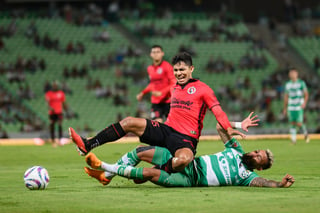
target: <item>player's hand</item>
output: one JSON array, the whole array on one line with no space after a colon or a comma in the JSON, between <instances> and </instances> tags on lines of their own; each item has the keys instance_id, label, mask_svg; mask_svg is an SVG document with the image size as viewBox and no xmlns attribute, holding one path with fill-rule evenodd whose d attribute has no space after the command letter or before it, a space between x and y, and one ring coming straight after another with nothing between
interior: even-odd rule
<instances>
[{"instance_id":1,"label":"player's hand","mask_svg":"<svg viewBox=\"0 0 320 213\"><path fill-rule=\"evenodd\" d=\"M306 105L306 103L303 103L301 106L302 109L305 109Z\"/></svg>"},{"instance_id":2,"label":"player's hand","mask_svg":"<svg viewBox=\"0 0 320 213\"><path fill-rule=\"evenodd\" d=\"M245 134L237 130L230 127L227 129L227 132L230 137L231 136L236 135L240 135L243 139L247 136Z\"/></svg>"},{"instance_id":3,"label":"player's hand","mask_svg":"<svg viewBox=\"0 0 320 213\"><path fill-rule=\"evenodd\" d=\"M162 92L160 91L152 91L152 95L158 97L162 95Z\"/></svg>"},{"instance_id":4,"label":"player's hand","mask_svg":"<svg viewBox=\"0 0 320 213\"><path fill-rule=\"evenodd\" d=\"M252 116L254 112L251 112L247 118L242 121L242 126L241 126L244 131L248 132L248 128L254 126L258 126L259 124L257 123L261 120L259 118L258 120L258 115L254 115L252 118Z\"/></svg>"},{"instance_id":5,"label":"player's hand","mask_svg":"<svg viewBox=\"0 0 320 213\"><path fill-rule=\"evenodd\" d=\"M281 182L282 186L282 187L286 188L291 186L295 181L294 177L288 174L286 174L286 175L282 180Z\"/></svg>"},{"instance_id":6,"label":"player's hand","mask_svg":"<svg viewBox=\"0 0 320 213\"><path fill-rule=\"evenodd\" d=\"M143 97L143 93L139 93L138 95L137 93L136 99L139 101L141 101Z\"/></svg>"}]
</instances>

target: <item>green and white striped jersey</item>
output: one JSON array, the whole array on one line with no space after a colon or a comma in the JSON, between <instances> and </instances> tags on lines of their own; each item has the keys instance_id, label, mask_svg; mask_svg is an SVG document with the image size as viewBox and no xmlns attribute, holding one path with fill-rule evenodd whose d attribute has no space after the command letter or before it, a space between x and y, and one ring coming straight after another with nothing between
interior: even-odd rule
<instances>
[{"instance_id":1,"label":"green and white striped jersey","mask_svg":"<svg viewBox=\"0 0 320 213\"><path fill-rule=\"evenodd\" d=\"M198 180L196 184L199 186L223 186L227 185L244 186L248 186L252 180L258 176L256 173L249 170L246 167L242 162L241 158L244 152L239 142L234 138L233 138L225 144L225 150L216 154L208 155L197 157L194 161L198 176Z\"/></svg>"},{"instance_id":2,"label":"green and white striped jersey","mask_svg":"<svg viewBox=\"0 0 320 213\"><path fill-rule=\"evenodd\" d=\"M295 82L291 81L291 80L286 83L285 86L285 93L288 94L288 105L287 107L288 111L298 111L302 109L301 106L304 102L304 92L308 90L304 81L300 79L299 79Z\"/></svg>"}]
</instances>

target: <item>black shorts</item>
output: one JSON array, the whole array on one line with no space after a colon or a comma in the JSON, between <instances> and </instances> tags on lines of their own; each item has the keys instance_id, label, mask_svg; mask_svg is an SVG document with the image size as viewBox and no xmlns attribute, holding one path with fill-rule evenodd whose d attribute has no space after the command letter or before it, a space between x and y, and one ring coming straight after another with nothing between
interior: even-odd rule
<instances>
[{"instance_id":1,"label":"black shorts","mask_svg":"<svg viewBox=\"0 0 320 213\"><path fill-rule=\"evenodd\" d=\"M168 115L170 110L170 103L162 103L158 104L152 104L151 111L151 118L152 120L158 118L167 118Z\"/></svg>"},{"instance_id":2,"label":"black shorts","mask_svg":"<svg viewBox=\"0 0 320 213\"><path fill-rule=\"evenodd\" d=\"M61 114L49 114L49 119L54 122L58 121L63 119L63 115Z\"/></svg>"},{"instance_id":3,"label":"black shorts","mask_svg":"<svg viewBox=\"0 0 320 213\"><path fill-rule=\"evenodd\" d=\"M141 137L140 136L140 141L144 143L146 143L153 146L158 146L167 148L173 156L178 149L183 148L187 148L191 149L195 156L196 152L196 149L198 141L198 140L187 135L182 134L165 124L152 120L146 119L147 123L145 131Z\"/></svg>"}]
</instances>

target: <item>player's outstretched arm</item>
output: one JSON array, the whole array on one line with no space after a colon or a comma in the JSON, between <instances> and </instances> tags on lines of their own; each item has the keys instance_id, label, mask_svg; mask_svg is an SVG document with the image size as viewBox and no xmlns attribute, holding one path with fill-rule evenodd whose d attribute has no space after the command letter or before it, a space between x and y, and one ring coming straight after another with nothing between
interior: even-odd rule
<instances>
[{"instance_id":1,"label":"player's outstretched arm","mask_svg":"<svg viewBox=\"0 0 320 213\"><path fill-rule=\"evenodd\" d=\"M242 133L234 129L233 128L241 128L245 131L249 131L248 130L249 127L258 126L258 122L261 120L259 120L257 115L252 116L254 112L251 112L247 118L246 118L241 122L230 122L232 128L229 127L227 131L223 129L221 125L218 122L216 128L218 133L219 133L221 140L225 143L231 139L232 135L239 135L243 137L244 139L245 135Z\"/></svg>"},{"instance_id":2,"label":"player's outstretched arm","mask_svg":"<svg viewBox=\"0 0 320 213\"><path fill-rule=\"evenodd\" d=\"M261 120L259 118L258 120L258 115L254 115L253 117L254 112L251 112L248 116L248 117L243 120L240 124L241 124L241 128L245 131L248 132L248 128L251 127L258 126L259 124L257 123ZM232 127L236 127L237 128L236 122L231 122ZM240 126L239 127L240 129Z\"/></svg>"},{"instance_id":3,"label":"player's outstretched arm","mask_svg":"<svg viewBox=\"0 0 320 213\"><path fill-rule=\"evenodd\" d=\"M287 188L291 186L295 181L295 180L292 175L287 174L282 180L283 181L279 182L272 180L268 180L264 178L260 177L254 178L251 182L249 186L252 187L263 187L280 188Z\"/></svg>"}]
</instances>

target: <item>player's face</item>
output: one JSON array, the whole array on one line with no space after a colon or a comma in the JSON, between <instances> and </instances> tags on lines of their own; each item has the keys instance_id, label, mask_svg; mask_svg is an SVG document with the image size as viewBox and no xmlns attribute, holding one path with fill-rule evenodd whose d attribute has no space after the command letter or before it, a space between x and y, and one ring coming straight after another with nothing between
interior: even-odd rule
<instances>
[{"instance_id":1,"label":"player's face","mask_svg":"<svg viewBox=\"0 0 320 213\"><path fill-rule=\"evenodd\" d=\"M160 49L162 48L152 48L150 53L150 57L155 61L161 61L164 55L164 52Z\"/></svg>"},{"instance_id":2,"label":"player's face","mask_svg":"<svg viewBox=\"0 0 320 213\"><path fill-rule=\"evenodd\" d=\"M183 62L179 62L173 66L173 68L174 74L178 84L181 85L183 85L187 83L192 77L192 73L194 69L194 66L189 66Z\"/></svg>"},{"instance_id":3,"label":"player's face","mask_svg":"<svg viewBox=\"0 0 320 213\"><path fill-rule=\"evenodd\" d=\"M265 150L256 150L249 153L244 154L242 158L242 161L247 165L249 169L255 169L262 170L263 165L264 165L268 163L268 158L267 154Z\"/></svg>"},{"instance_id":4,"label":"player's face","mask_svg":"<svg viewBox=\"0 0 320 213\"><path fill-rule=\"evenodd\" d=\"M58 84L55 82L53 82L52 85L52 89L53 91L57 91L58 89Z\"/></svg>"},{"instance_id":5,"label":"player's face","mask_svg":"<svg viewBox=\"0 0 320 213\"><path fill-rule=\"evenodd\" d=\"M289 78L294 81L297 80L298 76L298 72L295 70L291 70L289 73Z\"/></svg>"}]
</instances>

